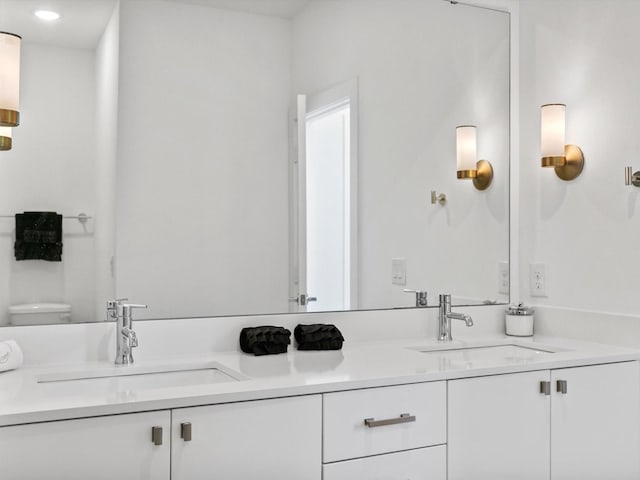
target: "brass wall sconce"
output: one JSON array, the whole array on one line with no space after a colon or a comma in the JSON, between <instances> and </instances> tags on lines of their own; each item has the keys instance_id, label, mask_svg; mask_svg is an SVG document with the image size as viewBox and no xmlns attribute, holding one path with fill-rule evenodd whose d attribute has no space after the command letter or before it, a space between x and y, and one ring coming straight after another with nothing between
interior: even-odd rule
<instances>
[{"instance_id":1,"label":"brass wall sconce","mask_svg":"<svg viewBox=\"0 0 640 480\"><path fill-rule=\"evenodd\" d=\"M20 124L19 105L20 62L20 57L21 37L15 34L4 32L0 32L0 126L9 127L16 127Z\"/></svg>"},{"instance_id":2,"label":"brass wall sconce","mask_svg":"<svg viewBox=\"0 0 640 480\"><path fill-rule=\"evenodd\" d=\"M6 151L12 149L12 128L8 127L0 127L0 151Z\"/></svg>"},{"instance_id":3,"label":"brass wall sconce","mask_svg":"<svg viewBox=\"0 0 640 480\"><path fill-rule=\"evenodd\" d=\"M443 207L446 203L447 199L446 194L442 193L439 194L435 191L431 191L431 204L435 204L438 203Z\"/></svg>"},{"instance_id":4,"label":"brass wall sconce","mask_svg":"<svg viewBox=\"0 0 640 480\"><path fill-rule=\"evenodd\" d=\"M476 189L481 190L487 189L491 184L493 177L493 169L491 163L485 160L477 160L477 130L476 126L465 125L457 127L456 132L457 168L457 179L472 179Z\"/></svg>"},{"instance_id":5,"label":"brass wall sconce","mask_svg":"<svg viewBox=\"0 0 640 480\"><path fill-rule=\"evenodd\" d=\"M632 166L626 166L625 169L625 185L630 186L640 187L640 171L633 172Z\"/></svg>"},{"instance_id":6,"label":"brass wall sconce","mask_svg":"<svg viewBox=\"0 0 640 480\"><path fill-rule=\"evenodd\" d=\"M581 174L584 166L584 156L582 151L577 145L565 145L566 105L562 104L548 104L541 107L541 149L542 153L541 164L542 167L553 167L557 176L564 181L568 181L573 180Z\"/></svg>"}]
</instances>

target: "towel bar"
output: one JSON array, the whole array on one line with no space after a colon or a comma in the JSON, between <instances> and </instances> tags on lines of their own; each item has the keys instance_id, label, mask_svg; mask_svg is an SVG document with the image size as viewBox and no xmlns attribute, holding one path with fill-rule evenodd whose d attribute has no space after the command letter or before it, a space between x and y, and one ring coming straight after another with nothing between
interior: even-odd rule
<instances>
[{"instance_id":1,"label":"towel bar","mask_svg":"<svg viewBox=\"0 0 640 480\"><path fill-rule=\"evenodd\" d=\"M84 213L79 213L78 215L72 216L63 216L64 219L74 219L78 220L81 224L85 224L88 220L92 219L94 217L88 215ZM0 218L13 218L16 216L14 215L0 215Z\"/></svg>"}]
</instances>

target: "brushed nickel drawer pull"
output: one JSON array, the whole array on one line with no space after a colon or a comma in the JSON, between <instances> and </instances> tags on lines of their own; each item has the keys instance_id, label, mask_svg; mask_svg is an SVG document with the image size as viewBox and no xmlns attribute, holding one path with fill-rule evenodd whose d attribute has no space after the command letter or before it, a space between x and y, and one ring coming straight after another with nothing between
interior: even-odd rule
<instances>
[{"instance_id":1,"label":"brushed nickel drawer pull","mask_svg":"<svg viewBox=\"0 0 640 480\"><path fill-rule=\"evenodd\" d=\"M157 446L161 446L163 443L163 428L159 426L156 426L152 427L152 442Z\"/></svg>"},{"instance_id":2,"label":"brushed nickel drawer pull","mask_svg":"<svg viewBox=\"0 0 640 480\"><path fill-rule=\"evenodd\" d=\"M192 425L190 422L186 422L181 424L181 438L186 442L190 442L192 439Z\"/></svg>"},{"instance_id":3,"label":"brushed nickel drawer pull","mask_svg":"<svg viewBox=\"0 0 640 480\"><path fill-rule=\"evenodd\" d=\"M364 420L364 425L370 428L399 424L414 422L416 421L416 416L411 415L407 413L402 413L399 418L395 418L380 420L376 420L373 418L368 418Z\"/></svg>"}]
</instances>

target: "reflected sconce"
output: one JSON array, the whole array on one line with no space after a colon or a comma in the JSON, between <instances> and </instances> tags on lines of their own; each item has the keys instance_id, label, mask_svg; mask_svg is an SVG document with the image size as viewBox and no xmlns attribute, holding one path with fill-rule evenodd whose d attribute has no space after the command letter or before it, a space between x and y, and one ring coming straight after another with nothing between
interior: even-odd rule
<instances>
[{"instance_id":1,"label":"reflected sconce","mask_svg":"<svg viewBox=\"0 0 640 480\"><path fill-rule=\"evenodd\" d=\"M12 127L0 127L0 151L6 151L12 148Z\"/></svg>"},{"instance_id":2,"label":"reflected sconce","mask_svg":"<svg viewBox=\"0 0 640 480\"><path fill-rule=\"evenodd\" d=\"M493 169L491 164L485 160L477 160L477 128L474 126L457 126L456 133L457 167L457 179L472 179L476 189L481 190L487 189L491 184L493 177Z\"/></svg>"},{"instance_id":3,"label":"reflected sconce","mask_svg":"<svg viewBox=\"0 0 640 480\"><path fill-rule=\"evenodd\" d=\"M553 167L557 176L561 179L567 181L573 180L579 176L583 169L584 165L584 156L582 151L577 145L565 145L565 125L566 105L562 104L549 104L541 106L541 151L542 155L541 162L541 167Z\"/></svg>"},{"instance_id":4,"label":"reflected sconce","mask_svg":"<svg viewBox=\"0 0 640 480\"><path fill-rule=\"evenodd\" d=\"M20 124L19 105L20 62L20 57L21 37L15 34L4 32L0 32L0 127L16 127Z\"/></svg>"}]
</instances>

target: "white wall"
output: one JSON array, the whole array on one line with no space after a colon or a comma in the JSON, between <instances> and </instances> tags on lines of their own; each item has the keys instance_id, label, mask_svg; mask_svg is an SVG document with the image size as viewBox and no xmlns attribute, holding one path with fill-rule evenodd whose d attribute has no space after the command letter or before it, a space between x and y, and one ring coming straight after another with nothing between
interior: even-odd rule
<instances>
[{"instance_id":1,"label":"white wall","mask_svg":"<svg viewBox=\"0 0 640 480\"><path fill-rule=\"evenodd\" d=\"M521 2L520 13L521 112L520 121L521 150L520 169L520 234L521 298L534 304L613 313L640 314L639 289L640 189L624 186L623 167L634 164L634 170L640 170L638 125L640 121L640 96L636 93L640 82L640 61L638 56L640 3L626 0L526 0ZM552 102L567 103L567 142L579 145L585 153L585 169L579 178L571 182L562 182L552 171L540 168L539 125L539 105ZM529 298L529 262L547 263L548 298ZM563 318L562 310L547 310L559 312L554 318Z\"/></svg>"},{"instance_id":2,"label":"white wall","mask_svg":"<svg viewBox=\"0 0 640 480\"><path fill-rule=\"evenodd\" d=\"M24 42L22 48L21 71L21 125L13 130L13 150L0 153L0 215L11 215L28 210L56 211L64 215L93 214L95 205L94 181L95 177L95 87L94 54L89 50L58 48ZM15 239L15 220L2 218L0 222L0 293L0 325L8 323L8 305L37 302L64 302L72 305L72 320L86 321L94 319L94 251L93 220L88 221L85 229L77 220L63 220L63 261L59 263L37 260L16 262L13 250L13 243Z\"/></svg>"},{"instance_id":3,"label":"white wall","mask_svg":"<svg viewBox=\"0 0 640 480\"><path fill-rule=\"evenodd\" d=\"M120 68L116 218L116 294L153 307L139 317L162 317L278 311L288 310L287 176L288 144L287 124L290 86L290 24L283 19L156 0L122 2L120 24Z\"/></svg>"},{"instance_id":4,"label":"white wall","mask_svg":"<svg viewBox=\"0 0 640 480\"><path fill-rule=\"evenodd\" d=\"M360 307L376 308L392 305L410 305L416 300L391 283L391 258L407 258L407 287L429 290L431 301L437 303L437 294L448 292L460 297L507 300L498 294L497 275L498 261L508 261L509 103L509 20L507 15L462 5L453 5L439 1L404 0L400 2L359 1L341 2L327 1L313 3L293 20L293 93L313 93L357 77L359 84L359 123ZM492 162L495 172L494 184L486 192L479 192L467 181L457 181L455 169L455 127L461 124L477 124L479 129L479 156ZM444 208L430 205L430 190L446 193L449 201Z\"/></svg>"}]
</instances>

